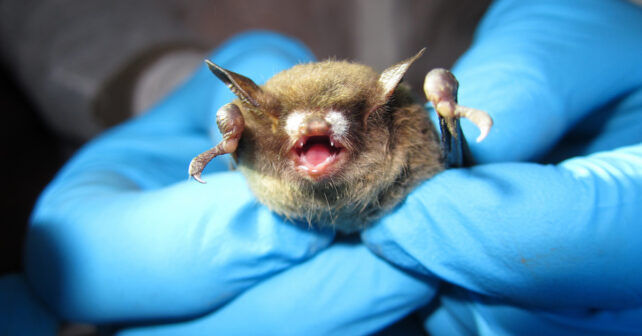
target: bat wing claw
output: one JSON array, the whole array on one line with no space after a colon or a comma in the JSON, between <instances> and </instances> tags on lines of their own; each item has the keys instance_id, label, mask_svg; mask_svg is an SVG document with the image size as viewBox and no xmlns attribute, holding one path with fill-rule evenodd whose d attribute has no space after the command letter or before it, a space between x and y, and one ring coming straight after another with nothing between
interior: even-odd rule
<instances>
[{"instance_id":1,"label":"bat wing claw","mask_svg":"<svg viewBox=\"0 0 642 336\"><path fill-rule=\"evenodd\" d=\"M447 164L452 167L465 166L472 164L473 160L462 132L459 121L462 117L468 119L476 125L481 132L476 141L481 142L488 134L493 124L492 118L486 112L479 110L459 105L457 102L457 93L459 84L457 80L451 72L445 69L433 69L426 76L424 84L424 91L428 99L433 105L440 119L440 125L442 132L442 146Z\"/></svg>"},{"instance_id":2,"label":"bat wing claw","mask_svg":"<svg viewBox=\"0 0 642 336\"><path fill-rule=\"evenodd\" d=\"M208 151L194 158L190 163L188 171L189 172L189 176L193 178L197 181L203 184L207 183L206 182L200 178L203 170L205 166L209 160L205 161L207 158L203 155L211 151Z\"/></svg>"},{"instance_id":3,"label":"bat wing claw","mask_svg":"<svg viewBox=\"0 0 642 336\"><path fill-rule=\"evenodd\" d=\"M202 184L206 184L207 182L201 179L200 174L195 174L190 176L192 177L192 178Z\"/></svg>"},{"instance_id":4,"label":"bat wing claw","mask_svg":"<svg viewBox=\"0 0 642 336\"><path fill-rule=\"evenodd\" d=\"M236 150L244 128L244 120L240 110L235 104L229 103L220 108L217 113L217 124L223 136L223 140L213 148L200 154L193 159L190 163L188 171L190 176L200 183L206 183L200 177L205 167L211 160L217 156L224 154L232 153Z\"/></svg>"},{"instance_id":5,"label":"bat wing claw","mask_svg":"<svg viewBox=\"0 0 642 336\"><path fill-rule=\"evenodd\" d=\"M479 110L459 105L458 104L455 113L456 117L461 117L465 118L469 120L476 125L480 132L480 134L476 140L477 142L481 142L488 134L493 124L493 120L486 112Z\"/></svg>"}]
</instances>

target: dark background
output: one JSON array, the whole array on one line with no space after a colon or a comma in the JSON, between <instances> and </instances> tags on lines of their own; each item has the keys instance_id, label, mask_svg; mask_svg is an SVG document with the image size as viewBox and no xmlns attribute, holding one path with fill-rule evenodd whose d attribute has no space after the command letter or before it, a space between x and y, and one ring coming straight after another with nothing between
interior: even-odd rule
<instances>
[{"instance_id":1,"label":"dark background","mask_svg":"<svg viewBox=\"0 0 642 336\"><path fill-rule=\"evenodd\" d=\"M0 275L21 270L21 250L30 212L38 195L65 161L85 142L102 130L124 120L134 112L128 110L130 96L123 92L146 65L171 47L180 48L183 39L190 47L206 50L214 47L235 33L250 29L270 29L295 37L309 46L319 59L333 57L360 61L380 70L414 54L423 47L428 47L427 53L415 64L405 80L418 89L426 72L433 67L449 67L470 43L474 29L490 1L466 0L323 0L305 1L289 0L255 1L246 0L194 1L165 0L161 1L89 0L0 0L0 98L2 102L1 144L2 176L0 243ZM59 126L82 124L82 119L89 124L78 131Z\"/></svg>"}]
</instances>

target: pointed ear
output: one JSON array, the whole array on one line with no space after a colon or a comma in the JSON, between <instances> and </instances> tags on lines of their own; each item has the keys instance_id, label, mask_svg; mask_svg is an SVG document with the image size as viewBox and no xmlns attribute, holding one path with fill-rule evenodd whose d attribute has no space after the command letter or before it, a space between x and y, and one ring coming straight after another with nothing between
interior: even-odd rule
<instances>
[{"instance_id":1,"label":"pointed ear","mask_svg":"<svg viewBox=\"0 0 642 336\"><path fill-rule=\"evenodd\" d=\"M260 107L258 99L262 92L261 88L250 79L246 77L231 71L225 69L206 59L205 61L212 73L218 77L222 82L226 84L235 95L243 102L254 107Z\"/></svg>"},{"instance_id":2,"label":"pointed ear","mask_svg":"<svg viewBox=\"0 0 642 336\"><path fill-rule=\"evenodd\" d=\"M388 68L382 72L379 78L379 84L382 90L380 98L381 104L387 103L389 99L401 81L406 72L412 63L422 55L427 48L423 48L414 56L392 66Z\"/></svg>"},{"instance_id":3,"label":"pointed ear","mask_svg":"<svg viewBox=\"0 0 642 336\"><path fill-rule=\"evenodd\" d=\"M379 77L378 82L380 91L375 103L364 115L363 119L364 127L367 127L367 121L371 113L387 103L404 76L411 64L423 54L426 48L423 48L414 56L392 66L383 71Z\"/></svg>"}]
</instances>

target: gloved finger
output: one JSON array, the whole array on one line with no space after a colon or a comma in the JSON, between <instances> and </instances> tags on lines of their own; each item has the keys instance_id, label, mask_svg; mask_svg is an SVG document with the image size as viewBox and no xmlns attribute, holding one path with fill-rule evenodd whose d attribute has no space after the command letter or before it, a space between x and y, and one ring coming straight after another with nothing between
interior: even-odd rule
<instances>
[{"instance_id":1,"label":"gloved finger","mask_svg":"<svg viewBox=\"0 0 642 336\"><path fill-rule=\"evenodd\" d=\"M465 334L471 334L483 336L510 335L536 336L543 335L586 336L619 335L638 335L642 329L642 307L632 309L620 310L606 310L602 311L590 308L574 309L541 310L517 305L513 305L490 298L460 291L453 294L440 296L438 309L430 312L424 324L426 331L432 335Z\"/></svg>"},{"instance_id":2,"label":"gloved finger","mask_svg":"<svg viewBox=\"0 0 642 336\"><path fill-rule=\"evenodd\" d=\"M371 334L396 321L433 298L438 286L437 282L411 276L373 255L361 244L335 244L310 260L262 282L217 311L198 319L174 324L143 327L124 330L117 335L199 335L215 333L229 335L327 335L331 334L360 335Z\"/></svg>"},{"instance_id":3,"label":"gloved finger","mask_svg":"<svg viewBox=\"0 0 642 336\"><path fill-rule=\"evenodd\" d=\"M523 163L487 164L468 169L449 170L424 183L406 199L406 203L361 235L372 250L399 265L439 277L472 291L526 305L540 307L589 307L611 309L624 309L642 305L642 264L638 261L642 251L642 227L638 224L642 213L642 144L563 161L558 166Z\"/></svg>"},{"instance_id":4,"label":"gloved finger","mask_svg":"<svg viewBox=\"0 0 642 336\"><path fill-rule=\"evenodd\" d=\"M19 274L13 274L0 277L0 335L55 335L59 327L59 321L49 309L36 297L31 292L27 285L23 276Z\"/></svg>"},{"instance_id":5,"label":"gloved finger","mask_svg":"<svg viewBox=\"0 0 642 336\"><path fill-rule=\"evenodd\" d=\"M187 180L187 168L192 157L212 145L206 131L210 127L203 121L211 115L212 100L220 99L201 83L206 73L202 71L174 94L147 114L108 132L84 148L68 163L44 192L35 208L27 243L26 270L31 282L52 307L69 319L92 322L115 321L132 318L167 318L197 314L220 305L261 279L306 259L331 241L332 234L303 230L283 221L258 204L239 175L222 173L205 186ZM262 70L269 73L281 66L291 66L294 58L307 54L307 49L300 50L297 42L268 33L251 33L232 40L215 53L214 58L222 64L228 61L256 72ZM228 169L224 159L210 164L219 171ZM275 61L272 68L262 69L255 64L265 65L262 50L266 59ZM179 291L186 286L195 290L188 295ZM258 262L263 267L250 267ZM240 250L231 254L236 245ZM218 88L227 94L228 88Z\"/></svg>"},{"instance_id":6,"label":"gloved finger","mask_svg":"<svg viewBox=\"0 0 642 336\"><path fill-rule=\"evenodd\" d=\"M618 99L599 109L594 113L583 120L567 133L559 144L543 157L543 162L556 163L571 157L584 156L633 144L642 143L642 86L639 89Z\"/></svg>"},{"instance_id":7,"label":"gloved finger","mask_svg":"<svg viewBox=\"0 0 642 336\"><path fill-rule=\"evenodd\" d=\"M638 36L642 28L642 8L627 1L611 1L591 0L580 3L570 0L521 1L517 0L499 0L492 5L480 25L473 45L457 63L453 70L460 83L459 100L462 104L487 111L494 118L494 125L488 137L481 143L471 143L471 149L479 162L488 162L538 159L555 145L566 132L589 113L642 85L642 39ZM478 132L469 122L462 122L465 135L470 139L476 138Z\"/></svg>"},{"instance_id":8,"label":"gloved finger","mask_svg":"<svg viewBox=\"0 0 642 336\"><path fill-rule=\"evenodd\" d=\"M285 222L257 202L239 173L222 173L213 175L207 185L185 182L146 192L123 192L121 188L131 186L130 180L106 170L77 178L74 185L60 186L45 196L33 217L27 241L26 270L35 288L47 303L63 316L71 320L97 323L193 316L215 309L258 282L309 258L332 241L332 233L317 232Z\"/></svg>"}]
</instances>

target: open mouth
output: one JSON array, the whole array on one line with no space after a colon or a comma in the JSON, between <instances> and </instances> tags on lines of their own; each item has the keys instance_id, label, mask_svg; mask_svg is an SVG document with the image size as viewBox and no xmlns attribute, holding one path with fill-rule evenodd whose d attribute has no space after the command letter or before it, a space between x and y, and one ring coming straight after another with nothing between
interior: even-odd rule
<instances>
[{"instance_id":1,"label":"open mouth","mask_svg":"<svg viewBox=\"0 0 642 336\"><path fill-rule=\"evenodd\" d=\"M292 154L294 163L296 170L303 174L312 178L317 179L331 175L335 170L344 155L344 150L343 146L329 135L317 135L315 136L305 136L299 139L299 140L292 149Z\"/></svg>"}]
</instances>

